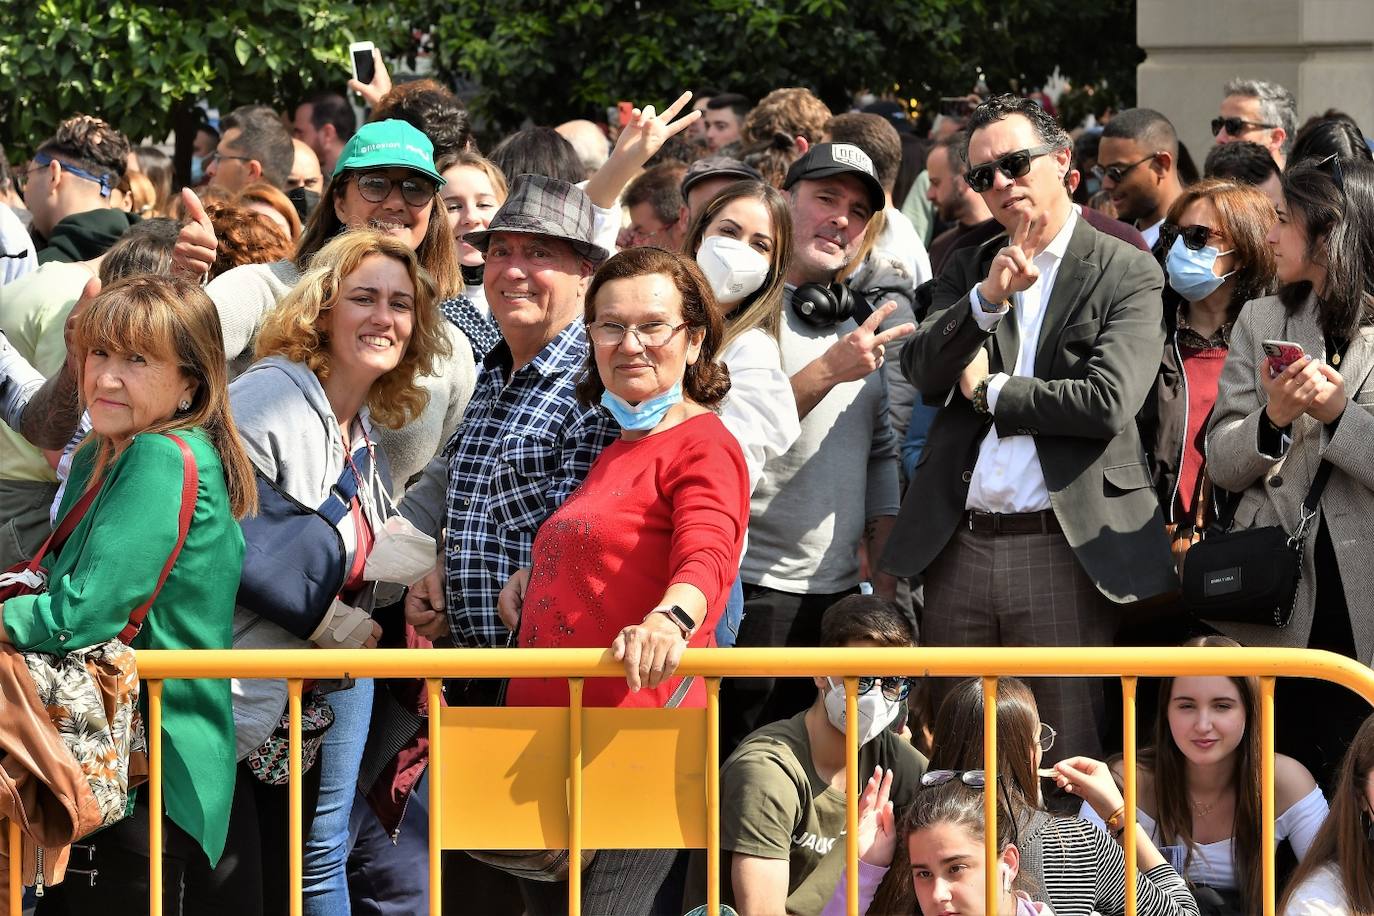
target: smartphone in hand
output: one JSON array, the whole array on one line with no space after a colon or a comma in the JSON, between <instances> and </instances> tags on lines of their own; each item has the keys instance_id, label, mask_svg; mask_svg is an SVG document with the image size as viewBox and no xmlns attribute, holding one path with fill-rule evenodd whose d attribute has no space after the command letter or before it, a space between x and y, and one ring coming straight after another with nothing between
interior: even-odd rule
<instances>
[{"instance_id":1,"label":"smartphone in hand","mask_svg":"<svg viewBox=\"0 0 1374 916\"><path fill-rule=\"evenodd\" d=\"M351 43L349 47L350 60L354 79L363 84L370 84L375 76L374 43L369 41Z\"/></svg>"},{"instance_id":2,"label":"smartphone in hand","mask_svg":"<svg viewBox=\"0 0 1374 916\"><path fill-rule=\"evenodd\" d=\"M1276 377L1292 364L1303 358L1305 354L1301 345L1292 342L1280 340L1263 340L1262 348L1268 360L1271 377Z\"/></svg>"}]
</instances>

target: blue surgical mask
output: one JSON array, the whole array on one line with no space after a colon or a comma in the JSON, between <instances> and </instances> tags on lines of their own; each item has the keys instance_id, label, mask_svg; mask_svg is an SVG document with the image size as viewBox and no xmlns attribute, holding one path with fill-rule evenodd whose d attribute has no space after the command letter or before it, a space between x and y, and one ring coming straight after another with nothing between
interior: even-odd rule
<instances>
[{"instance_id":1,"label":"blue surgical mask","mask_svg":"<svg viewBox=\"0 0 1374 916\"><path fill-rule=\"evenodd\" d=\"M669 409L683 400L681 380L666 391L634 406L608 390L603 391L600 404L607 409L623 430L642 431L653 429L663 418Z\"/></svg>"},{"instance_id":2,"label":"blue surgical mask","mask_svg":"<svg viewBox=\"0 0 1374 916\"><path fill-rule=\"evenodd\" d=\"M192 155L190 165L190 182L192 186L200 184L204 176L204 157Z\"/></svg>"},{"instance_id":3,"label":"blue surgical mask","mask_svg":"<svg viewBox=\"0 0 1374 916\"><path fill-rule=\"evenodd\" d=\"M1187 301L1196 302L1205 298L1221 286L1226 279L1234 274L1235 270L1221 276L1215 275L1214 266L1217 258L1232 253L1234 249L1222 252L1211 246L1206 246L1197 251L1188 248L1180 236L1174 242L1169 251L1166 261L1166 269L1169 285Z\"/></svg>"}]
</instances>

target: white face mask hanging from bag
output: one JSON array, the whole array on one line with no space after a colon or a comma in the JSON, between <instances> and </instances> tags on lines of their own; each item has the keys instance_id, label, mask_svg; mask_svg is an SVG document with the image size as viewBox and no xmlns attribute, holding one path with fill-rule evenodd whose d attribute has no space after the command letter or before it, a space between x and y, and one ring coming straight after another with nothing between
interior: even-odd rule
<instances>
[{"instance_id":1,"label":"white face mask hanging from bag","mask_svg":"<svg viewBox=\"0 0 1374 916\"><path fill-rule=\"evenodd\" d=\"M433 569L437 562L437 543L434 538L422 532L403 516L384 487L375 486L375 459L370 462L369 490L382 493L393 513L374 534L373 544L364 565L363 576L366 580L400 585L408 587L415 585Z\"/></svg>"}]
</instances>

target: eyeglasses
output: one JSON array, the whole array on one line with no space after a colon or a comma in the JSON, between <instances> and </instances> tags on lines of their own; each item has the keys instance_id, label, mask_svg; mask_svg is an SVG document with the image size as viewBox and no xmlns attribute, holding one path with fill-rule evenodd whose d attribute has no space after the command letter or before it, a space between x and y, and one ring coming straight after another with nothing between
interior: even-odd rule
<instances>
[{"instance_id":1,"label":"eyeglasses","mask_svg":"<svg viewBox=\"0 0 1374 916\"><path fill-rule=\"evenodd\" d=\"M373 203L381 203L389 197L394 187L399 184L404 201L411 207L421 207L433 201L437 191L436 183L421 177L410 176L397 180L393 179L384 173L370 172L357 174L356 183L360 194L364 200Z\"/></svg>"},{"instance_id":2,"label":"eyeglasses","mask_svg":"<svg viewBox=\"0 0 1374 916\"><path fill-rule=\"evenodd\" d=\"M204 161L204 167L208 167L220 160L233 160L245 162L253 161L253 157L224 154L216 150L208 155Z\"/></svg>"},{"instance_id":3,"label":"eyeglasses","mask_svg":"<svg viewBox=\"0 0 1374 916\"><path fill-rule=\"evenodd\" d=\"M675 326L665 322L657 321L634 326L626 326L611 322L590 323L587 327L589 337L595 345L608 347L619 346L623 341L627 333L632 333L642 348L653 348L665 346L679 330L688 326L687 321Z\"/></svg>"},{"instance_id":4,"label":"eyeglasses","mask_svg":"<svg viewBox=\"0 0 1374 916\"><path fill-rule=\"evenodd\" d=\"M115 181L114 176L107 174L97 175L58 159L46 153L36 153L32 160L32 164L21 173L20 191L27 184L32 173L43 169L56 160L62 170L81 178L99 184L101 197L109 197Z\"/></svg>"},{"instance_id":5,"label":"eyeglasses","mask_svg":"<svg viewBox=\"0 0 1374 916\"><path fill-rule=\"evenodd\" d=\"M1235 137L1251 130L1262 129L1274 129L1278 125L1249 121L1236 117L1217 117L1211 120L1211 129L1213 136L1217 136L1224 127L1229 136Z\"/></svg>"},{"instance_id":6,"label":"eyeglasses","mask_svg":"<svg viewBox=\"0 0 1374 916\"><path fill-rule=\"evenodd\" d=\"M1140 165L1153 160L1159 153L1155 152L1137 162L1126 165L1114 165L1105 167L1095 164L1091 170L1093 175L1100 180L1110 179L1115 185L1121 183L1128 173Z\"/></svg>"},{"instance_id":7,"label":"eyeglasses","mask_svg":"<svg viewBox=\"0 0 1374 916\"><path fill-rule=\"evenodd\" d=\"M1058 150L1059 146L1055 144L1042 145L1005 154L992 162L969 168L964 177L966 182L975 192L982 193L988 191L993 185L995 178L995 172L999 171L1010 180L1021 178L1028 173L1033 160Z\"/></svg>"},{"instance_id":8,"label":"eyeglasses","mask_svg":"<svg viewBox=\"0 0 1374 916\"><path fill-rule=\"evenodd\" d=\"M1181 238L1188 249L1195 251L1201 251L1213 237L1219 239L1223 236L1209 227L1202 225L1179 226L1171 223L1166 223L1161 229L1161 237L1166 248L1171 247L1175 239Z\"/></svg>"},{"instance_id":9,"label":"eyeglasses","mask_svg":"<svg viewBox=\"0 0 1374 916\"><path fill-rule=\"evenodd\" d=\"M983 789L986 785L986 770L968 770L964 771L950 770L929 770L921 776L920 782L921 788L929 788L944 785L957 780L967 787L975 789Z\"/></svg>"},{"instance_id":10,"label":"eyeglasses","mask_svg":"<svg viewBox=\"0 0 1374 916\"><path fill-rule=\"evenodd\" d=\"M894 676L880 677L869 676L857 678L858 695L868 694L874 687L879 685L884 697L890 701L897 702L906 699L910 693L912 685L912 679L905 676ZM837 679L831 678L831 683L833 687Z\"/></svg>"},{"instance_id":11,"label":"eyeglasses","mask_svg":"<svg viewBox=\"0 0 1374 916\"><path fill-rule=\"evenodd\" d=\"M1040 725L1038 740L1038 747L1042 753L1047 753L1053 746L1058 733L1053 727L1042 721Z\"/></svg>"}]
</instances>

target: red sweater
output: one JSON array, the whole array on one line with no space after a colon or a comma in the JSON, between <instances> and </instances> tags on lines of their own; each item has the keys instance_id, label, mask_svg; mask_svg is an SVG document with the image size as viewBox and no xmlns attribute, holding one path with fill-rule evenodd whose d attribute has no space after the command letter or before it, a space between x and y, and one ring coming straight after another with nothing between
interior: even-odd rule
<instances>
[{"instance_id":1,"label":"red sweater","mask_svg":"<svg viewBox=\"0 0 1374 916\"><path fill-rule=\"evenodd\" d=\"M1220 375L1229 351L1225 346L1198 350L1180 346L1184 373L1186 378L1188 403L1187 426L1178 481L1178 496L1174 521L1183 524L1191 523L1195 510L1195 501L1203 459L1207 421L1216 401ZM1206 522L1215 514L1209 506Z\"/></svg>"},{"instance_id":2,"label":"red sweater","mask_svg":"<svg viewBox=\"0 0 1374 916\"><path fill-rule=\"evenodd\" d=\"M601 453L578 490L542 524L535 538L530 583L524 599L519 645L534 648L609 648L623 627L640 623L672 584L689 583L705 594L709 611L689 644L694 648L710 647L730 589L737 576L750 507L746 464L737 442L715 414L703 414L637 441L616 440ZM587 680L583 704L589 707L661 707L681 682L679 677L632 695L624 678ZM568 694L566 679L511 679L506 700L510 706L567 706ZM705 707L705 690L698 678L681 706Z\"/></svg>"}]
</instances>

